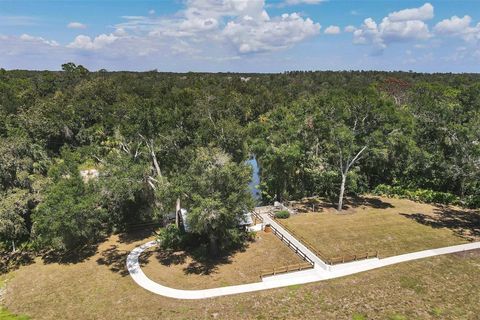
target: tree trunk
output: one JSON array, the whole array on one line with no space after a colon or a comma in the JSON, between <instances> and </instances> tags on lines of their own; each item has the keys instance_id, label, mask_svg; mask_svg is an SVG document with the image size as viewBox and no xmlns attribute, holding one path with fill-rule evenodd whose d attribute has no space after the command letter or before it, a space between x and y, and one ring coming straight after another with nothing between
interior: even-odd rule
<instances>
[{"instance_id":1,"label":"tree trunk","mask_svg":"<svg viewBox=\"0 0 480 320\"><path fill-rule=\"evenodd\" d=\"M160 167L158 163L156 155L153 148L153 142L151 142L152 147L151 148L151 154L154 165L157 175L161 181L163 178Z\"/></svg>"},{"instance_id":2,"label":"tree trunk","mask_svg":"<svg viewBox=\"0 0 480 320\"><path fill-rule=\"evenodd\" d=\"M16 251L15 242L16 241L12 240L12 252L15 253Z\"/></svg>"},{"instance_id":3,"label":"tree trunk","mask_svg":"<svg viewBox=\"0 0 480 320\"><path fill-rule=\"evenodd\" d=\"M180 227L179 220L180 222L181 209L180 198L177 198L176 205L176 209L175 216L176 221L175 222L178 229Z\"/></svg>"},{"instance_id":4,"label":"tree trunk","mask_svg":"<svg viewBox=\"0 0 480 320\"><path fill-rule=\"evenodd\" d=\"M217 242L217 238L212 233L209 238L210 238L209 249L209 253L211 257L217 257L219 252Z\"/></svg>"},{"instance_id":5,"label":"tree trunk","mask_svg":"<svg viewBox=\"0 0 480 320\"><path fill-rule=\"evenodd\" d=\"M338 203L338 207L337 209L338 211L342 211L343 205L343 200L345 188L346 178L347 175L342 173L342 179L341 183L340 192Z\"/></svg>"}]
</instances>

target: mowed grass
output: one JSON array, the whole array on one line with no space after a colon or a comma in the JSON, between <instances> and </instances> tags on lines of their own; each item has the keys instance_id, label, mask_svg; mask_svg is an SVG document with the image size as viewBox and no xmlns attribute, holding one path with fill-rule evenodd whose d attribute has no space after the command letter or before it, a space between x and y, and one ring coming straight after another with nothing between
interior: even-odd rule
<instances>
[{"instance_id":1,"label":"mowed grass","mask_svg":"<svg viewBox=\"0 0 480 320\"><path fill-rule=\"evenodd\" d=\"M314 248L331 258L345 255L360 254L379 250L380 257L384 257L435 248L460 244L480 239L480 213L474 211L452 207L444 207L414 202L409 200L378 197L371 196L351 201L348 209L339 214L336 210L321 203L317 203L318 212L300 213L280 222L308 241Z\"/></svg>"},{"instance_id":2,"label":"mowed grass","mask_svg":"<svg viewBox=\"0 0 480 320\"><path fill-rule=\"evenodd\" d=\"M477 319L480 312L480 250L429 258L391 266L333 280L245 294L194 301L169 299L149 292L136 285L128 274L125 265L126 256L135 247L153 238L151 236L113 236L100 245L94 255L73 263L44 263L38 259L33 265L24 266L8 275L9 279L2 303L11 313L25 315L33 319L374 319ZM283 256L291 254L279 240L267 234L259 233L260 238L243 252L238 252L224 263L217 263L210 274L184 272L199 264L191 257L187 256L169 264L154 252L147 253L140 258L142 265L148 276L168 285L180 288L196 287L203 288L212 285L241 283L257 277L257 268L283 261L291 261ZM442 230L436 223L446 223L439 220L415 220L400 214L405 212L392 211L411 222L441 232L449 232L436 239L454 239L463 242L475 236L476 229L468 215L449 229ZM369 215L358 205L343 216L332 215L333 219L349 218L364 215L385 228L385 215ZM377 201L371 202L369 206L384 207L387 201L395 208L404 208L393 199L380 199L381 203ZM413 203L409 212L426 214L423 205ZM329 216L328 209L323 213L305 214L317 217ZM274 255L269 247L279 249L278 254ZM338 233L349 229L337 228ZM387 228L384 233L392 235ZM332 246L336 240L329 240ZM241 268L234 267L241 264Z\"/></svg>"},{"instance_id":3,"label":"mowed grass","mask_svg":"<svg viewBox=\"0 0 480 320\"><path fill-rule=\"evenodd\" d=\"M185 289L200 289L241 284L261 281L260 276L261 271L283 266L301 263L304 261L274 235L270 233L258 232L254 242L247 242L247 247L231 256L214 260L199 261L184 251L169 253L154 249L144 254L143 259L145 261L143 271L150 279L171 287Z\"/></svg>"},{"instance_id":4,"label":"mowed grass","mask_svg":"<svg viewBox=\"0 0 480 320\"><path fill-rule=\"evenodd\" d=\"M3 303L11 313L28 315L33 319L328 319L351 319L361 316L365 319L393 319L402 317L406 319L478 319L480 288L480 251L436 257L387 267L339 279L233 296L191 301L170 299L153 294L136 285L126 273L124 258L130 250L149 239L131 240L127 242L112 238L100 247L97 254L81 262L64 264L38 262L21 268L11 273Z\"/></svg>"}]
</instances>

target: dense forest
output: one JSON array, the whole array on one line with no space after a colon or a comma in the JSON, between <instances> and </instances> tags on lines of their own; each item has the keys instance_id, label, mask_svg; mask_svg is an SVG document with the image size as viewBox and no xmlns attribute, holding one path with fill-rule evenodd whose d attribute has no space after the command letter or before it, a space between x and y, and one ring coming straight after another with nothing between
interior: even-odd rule
<instances>
[{"instance_id":1,"label":"dense forest","mask_svg":"<svg viewBox=\"0 0 480 320\"><path fill-rule=\"evenodd\" d=\"M210 74L196 73L178 74L153 71L140 73L126 72L91 71L69 62L58 72L0 71L0 246L5 252L25 248L29 250L70 250L99 239L107 234L125 230L129 225L161 220L174 209L177 197L190 210L193 230L207 242L225 245L240 236L235 233L235 219L254 205L248 190L252 170L245 162L254 155L260 165L262 200L268 203L317 195L330 200L342 209L343 194L350 196L379 190L386 193L401 193L427 201L457 204L468 207L480 207L480 74L427 74L396 72L291 72L280 74ZM80 174L89 170L99 175L88 178Z\"/></svg>"}]
</instances>

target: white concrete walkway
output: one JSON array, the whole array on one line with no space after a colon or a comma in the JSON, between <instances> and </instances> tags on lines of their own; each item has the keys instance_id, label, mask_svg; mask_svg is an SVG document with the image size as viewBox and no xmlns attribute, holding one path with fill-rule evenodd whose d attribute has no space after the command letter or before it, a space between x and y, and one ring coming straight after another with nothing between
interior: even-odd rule
<instances>
[{"instance_id":1,"label":"white concrete walkway","mask_svg":"<svg viewBox=\"0 0 480 320\"><path fill-rule=\"evenodd\" d=\"M262 282L200 290L184 290L176 289L164 286L149 279L143 272L139 263L138 259L141 253L147 249L156 245L156 241L152 241L134 249L127 257L127 267L130 274L134 281L143 288L156 294L172 298L181 299L200 299L216 297L283 287L314 282L341 277L378 268L402 262L410 261L434 256L476 249L480 249L480 242L470 243L466 244L423 251L396 256L383 259L372 259L331 266L328 270L316 265L314 269L295 272L263 278ZM302 245L306 252L310 251ZM301 245L297 240L293 238L298 244ZM271 223L267 219L265 223ZM309 255L314 253L310 252Z\"/></svg>"}]
</instances>

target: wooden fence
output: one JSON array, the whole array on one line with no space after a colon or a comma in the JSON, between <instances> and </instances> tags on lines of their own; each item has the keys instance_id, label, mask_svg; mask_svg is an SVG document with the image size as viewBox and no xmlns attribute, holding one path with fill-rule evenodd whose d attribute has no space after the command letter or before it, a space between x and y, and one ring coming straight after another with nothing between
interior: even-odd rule
<instances>
[{"instance_id":1,"label":"wooden fence","mask_svg":"<svg viewBox=\"0 0 480 320\"><path fill-rule=\"evenodd\" d=\"M275 275L279 274L292 272L310 269L314 267L314 262L299 248L281 233L280 234L279 230L272 225L270 225L273 234L275 235L300 257L304 262L302 263L272 268L268 270L262 270L260 277Z\"/></svg>"},{"instance_id":2,"label":"wooden fence","mask_svg":"<svg viewBox=\"0 0 480 320\"><path fill-rule=\"evenodd\" d=\"M270 276L275 275L292 272L305 270L314 268L313 267L313 265L307 262L303 262L305 263L302 263L290 265L279 267L274 267L271 269L266 270L262 270L261 273L260 277L262 278L266 276Z\"/></svg>"},{"instance_id":3,"label":"wooden fence","mask_svg":"<svg viewBox=\"0 0 480 320\"><path fill-rule=\"evenodd\" d=\"M131 232L145 230L153 230L162 226L163 226L163 223L161 222L144 222L146 223L132 224L126 225L126 231Z\"/></svg>"},{"instance_id":4,"label":"wooden fence","mask_svg":"<svg viewBox=\"0 0 480 320\"><path fill-rule=\"evenodd\" d=\"M312 260L300 249L287 238L281 233L280 234L279 230L272 225L270 225L272 232L273 233L283 242L297 254L303 260L309 263L313 268L314 264L314 261Z\"/></svg>"},{"instance_id":5,"label":"wooden fence","mask_svg":"<svg viewBox=\"0 0 480 320\"><path fill-rule=\"evenodd\" d=\"M254 225L257 224L257 221L261 222L262 223L263 223L263 219L260 215L259 213L254 210L251 211L253 212L251 212L254 219Z\"/></svg>"}]
</instances>

